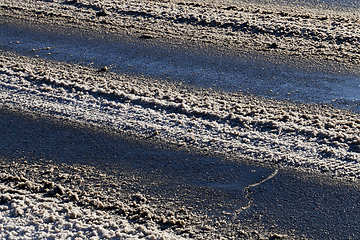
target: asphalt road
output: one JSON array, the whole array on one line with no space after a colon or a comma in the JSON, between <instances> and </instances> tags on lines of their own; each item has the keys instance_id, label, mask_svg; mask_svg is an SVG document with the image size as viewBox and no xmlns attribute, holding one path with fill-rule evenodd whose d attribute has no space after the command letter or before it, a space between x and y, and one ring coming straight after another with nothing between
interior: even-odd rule
<instances>
[{"instance_id":1,"label":"asphalt road","mask_svg":"<svg viewBox=\"0 0 360 240\"><path fill-rule=\"evenodd\" d=\"M212 224L223 220L227 223L220 228L220 235L231 237L238 233L234 230L239 226L246 226L258 231L283 233L295 238L306 237L316 239L360 239L359 228L359 183L341 181L314 174L251 165L244 159L239 159L235 162L223 155L202 155L194 151L182 151L171 145L157 142L153 139L140 139L135 136L112 133L101 129L7 109L0 109L0 157L13 161L24 161L35 162L41 159L59 164L81 164L92 166L118 178L123 176L136 178L131 184L124 186L124 190L134 193L140 192L148 195L164 203L176 199L176 205L191 207L194 212L209 216ZM356 110L358 106L357 75L340 67L333 71L325 71L324 64L297 65L291 60L272 59L272 61L246 53L236 56L228 52L201 50L195 46L180 44L175 47L165 42L160 44L153 39L123 38L115 35L96 34L85 31L30 25L25 21L2 18L0 26L0 46L2 50L11 51L29 56L81 64L98 68L105 65L110 67L111 71L166 78L197 86L218 88L226 90L250 92L255 95L309 102L321 102L328 103L335 99L344 99L338 103L348 105ZM352 100L356 100L352 106Z\"/></svg>"},{"instance_id":2,"label":"asphalt road","mask_svg":"<svg viewBox=\"0 0 360 240\"><path fill-rule=\"evenodd\" d=\"M137 180L123 189L135 193L140 192L165 202L176 199L178 205L191 207L197 212L208 215L213 223L223 220L227 220L227 227L221 230L230 234L236 226L246 226L263 231L285 233L299 237L304 236L315 239L359 239L359 202L360 196L358 183L341 182L316 175L292 172L279 169L276 175L256 186L251 186L269 177L276 170L242 163L234 163L222 156L205 156L190 152L179 151L145 140L136 139L132 136L123 136L107 133L101 130L40 117L2 109L0 117L0 141L1 157L13 162L24 158L29 162L41 159L59 164L64 163L68 165L76 164L93 166L119 178L123 176L132 176Z\"/></svg>"}]
</instances>

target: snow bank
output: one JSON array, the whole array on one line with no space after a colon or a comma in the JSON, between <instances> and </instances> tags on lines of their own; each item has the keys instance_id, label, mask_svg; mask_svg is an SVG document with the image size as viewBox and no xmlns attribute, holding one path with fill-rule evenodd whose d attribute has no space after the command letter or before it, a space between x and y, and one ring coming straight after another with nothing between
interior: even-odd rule
<instances>
[{"instance_id":1,"label":"snow bank","mask_svg":"<svg viewBox=\"0 0 360 240\"><path fill-rule=\"evenodd\" d=\"M120 197L114 198L106 189L95 186L94 182L83 180L86 176L92 179L96 178L99 174L109 185L119 187L106 176L87 166L73 167L74 173L66 173L63 167L45 164L9 163L2 161L0 175L0 237L6 239L66 239L70 238L83 239L184 239L170 228L166 229L160 229L159 220L162 217L166 222L167 216L157 216L156 211L150 206L149 201L142 194L135 194L126 201L121 201ZM38 172L39 176L34 176L25 172ZM175 226L179 220L172 216ZM92 176L86 175L91 172ZM58 178L67 180L62 181Z\"/></svg>"}]
</instances>

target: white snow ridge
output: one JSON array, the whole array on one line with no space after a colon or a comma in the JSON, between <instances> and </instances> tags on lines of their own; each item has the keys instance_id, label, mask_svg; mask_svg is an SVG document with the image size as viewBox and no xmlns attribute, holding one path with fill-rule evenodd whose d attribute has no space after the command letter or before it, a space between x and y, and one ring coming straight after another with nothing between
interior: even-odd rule
<instances>
[{"instance_id":1,"label":"white snow ridge","mask_svg":"<svg viewBox=\"0 0 360 240\"><path fill-rule=\"evenodd\" d=\"M230 154L231 156L246 157L258 162L275 163L281 166L291 166L309 171L320 171L341 177L360 178L360 120L356 114L324 106L296 104L272 100L268 100L236 94L196 90L144 78L106 72L102 73L88 68L15 56L7 53L2 53L1 72L1 105L20 108L29 111L38 111L55 116L64 117L77 121L93 123L122 131L130 131L143 136L151 136L169 143L173 143L186 147L193 147L206 151Z\"/></svg>"}]
</instances>

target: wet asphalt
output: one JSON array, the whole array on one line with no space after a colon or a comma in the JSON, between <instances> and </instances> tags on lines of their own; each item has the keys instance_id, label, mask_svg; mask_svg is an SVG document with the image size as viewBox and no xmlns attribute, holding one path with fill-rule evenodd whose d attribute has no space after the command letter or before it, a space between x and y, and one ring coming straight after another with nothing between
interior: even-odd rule
<instances>
[{"instance_id":1,"label":"wet asphalt","mask_svg":"<svg viewBox=\"0 0 360 240\"><path fill-rule=\"evenodd\" d=\"M76 164L92 166L118 178L133 176L137 182L123 188L130 193L142 193L165 202L175 200L179 206L192 207L195 212L208 215L213 222L225 220L229 226L246 226L261 230L278 232L315 239L359 239L360 201L359 183L338 181L314 174L308 174L279 169L275 176L245 191L247 187L262 181L274 173L275 169L251 165L241 159L236 162L231 161L224 156L201 155L192 151L178 150L174 147L157 144L150 140L138 139L133 136L123 136L105 132L100 129L92 128L46 118L5 109L0 109L0 157L13 161L21 161L36 162L40 159L58 164ZM243 210L250 203L250 207Z\"/></svg>"}]
</instances>

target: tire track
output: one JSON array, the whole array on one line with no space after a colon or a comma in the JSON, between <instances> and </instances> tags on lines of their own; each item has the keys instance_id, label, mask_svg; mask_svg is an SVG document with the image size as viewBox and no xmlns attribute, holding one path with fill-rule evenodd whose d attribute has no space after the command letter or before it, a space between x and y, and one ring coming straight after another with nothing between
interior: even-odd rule
<instances>
[{"instance_id":1,"label":"tire track","mask_svg":"<svg viewBox=\"0 0 360 240\"><path fill-rule=\"evenodd\" d=\"M79 66L21 57L4 52L0 70L2 78L2 105L20 108L30 111L39 111L43 113L112 128L117 131L130 131L137 135L145 137L153 136L162 141L188 148L196 148L202 151L228 154L236 158L245 157L257 162L275 164L286 167L293 167L312 171L321 172L344 178L359 178L360 170L360 141L359 137L360 125L358 115L330 107L315 105L299 105L286 102L250 97L246 95L194 89L146 78L108 72L101 73L96 70Z\"/></svg>"},{"instance_id":2,"label":"tire track","mask_svg":"<svg viewBox=\"0 0 360 240\"><path fill-rule=\"evenodd\" d=\"M103 3L90 1L68 2L58 0L53 2L45 1L38 1L31 5L27 5L25 0L0 5L3 14L12 17L21 15L21 18L37 18L44 21L64 22L89 27L104 27L111 31L125 30L141 36L183 39L199 42L208 43L246 50L312 57L319 57L323 60L328 60L356 64L360 62L359 42L358 13L354 12L337 11L305 8L296 9L285 6L268 6L254 5L249 3L217 4L207 3L202 1L185 3L180 1L168 2L147 1L139 2L130 0L124 1L108 1Z\"/></svg>"}]
</instances>

